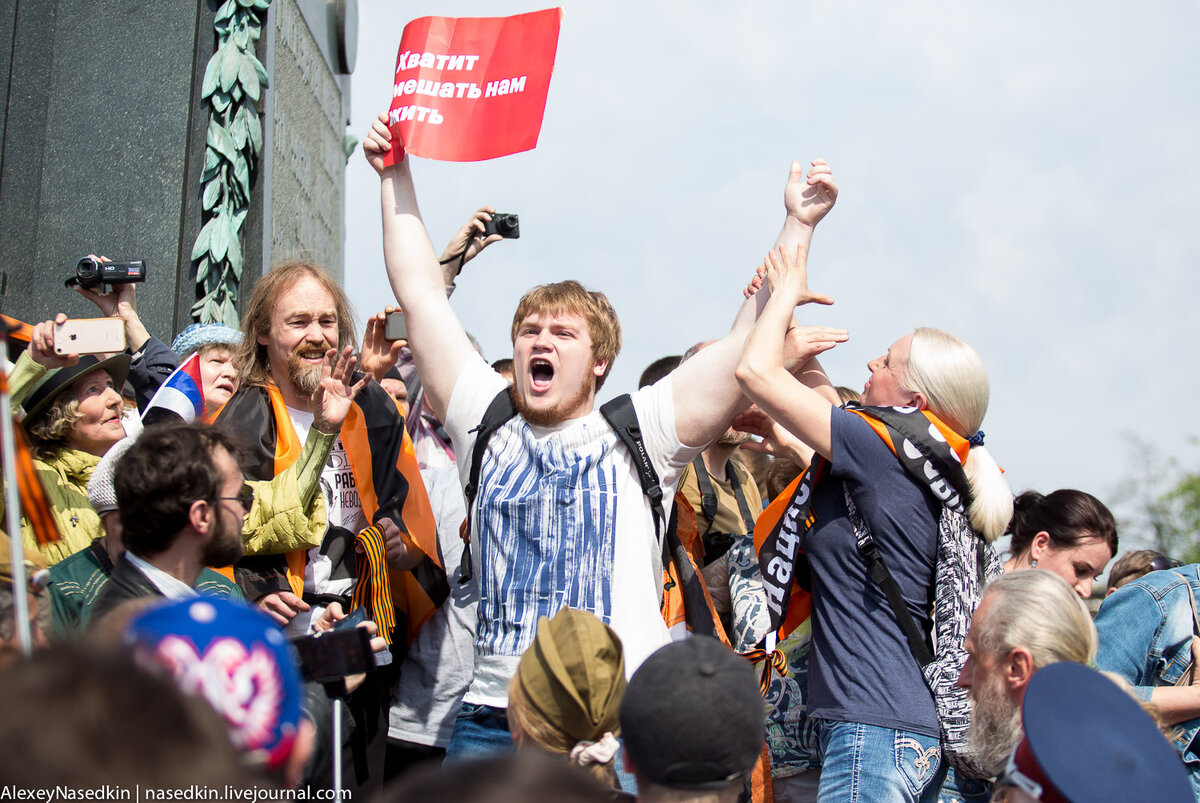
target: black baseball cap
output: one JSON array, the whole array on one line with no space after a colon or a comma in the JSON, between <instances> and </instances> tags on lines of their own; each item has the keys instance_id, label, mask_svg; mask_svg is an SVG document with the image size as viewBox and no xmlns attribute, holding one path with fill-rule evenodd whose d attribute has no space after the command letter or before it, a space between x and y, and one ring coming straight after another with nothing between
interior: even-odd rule
<instances>
[{"instance_id":1,"label":"black baseball cap","mask_svg":"<svg viewBox=\"0 0 1200 803\"><path fill-rule=\"evenodd\" d=\"M621 738L638 772L657 785L679 789L718 789L747 774L756 763L764 742L766 709L751 665L713 637L695 636L660 648L639 667L630 680L620 708Z\"/></svg>"}]
</instances>

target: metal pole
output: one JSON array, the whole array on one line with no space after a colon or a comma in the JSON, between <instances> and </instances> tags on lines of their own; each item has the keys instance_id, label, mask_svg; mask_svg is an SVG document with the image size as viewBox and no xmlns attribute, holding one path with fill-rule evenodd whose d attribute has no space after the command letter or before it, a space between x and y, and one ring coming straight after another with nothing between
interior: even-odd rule
<instances>
[{"instance_id":1,"label":"metal pole","mask_svg":"<svg viewBox=\"0 0 1200 803\"><path fill-rule=\"evenodd\" d=\"M13 608L15 620L14 627L22 654L28 658L32 652L32 643L24 562L24 546L20 525L20 503L15 460L15 437L7 374L10 366L6 358L3 365L5 376L0 379L0 446L2 450L6 503L6 517L10 546L12 573ZM7 337L0 339L0 349L7 342Z\"/></svg>"},{"instance_id":2,"label":"metal pole","mask_svg":"<svg viewBox=\"0 0 1200 803\"><path fill-rule=\"evenodd\" d=\"M333 764L333 784L334 800L341 800L342 780L342 730L341 711L342 701L338 698L333 698L331 707L333 714L332 730Z\"/></svg>"}]
</instances>

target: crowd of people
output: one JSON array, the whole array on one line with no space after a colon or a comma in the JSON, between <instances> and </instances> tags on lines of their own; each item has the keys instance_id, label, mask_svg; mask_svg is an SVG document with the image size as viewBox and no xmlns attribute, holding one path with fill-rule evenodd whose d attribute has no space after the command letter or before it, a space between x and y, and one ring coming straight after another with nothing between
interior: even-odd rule
<instances>
[{"instance_id":1,"label":"crowd of people","mask_svg":"<svg viewBox=\"0 0 1200 803\"><path fill-rule=\"evenodd\" d=\"M8 663L0 672L0 732L27 749L0 754L0 778L30 789L52 785L349 790L383 800L918 801L1191 799L1200 795L1199 567L1143 550L1120 557L1095 617L1085 603L1118 550L1117 523L1101 499L1075 488L1013 494L983 440L990 384L980 355L949 332L918 326L872 360L862 393L833 385L818 357L847 339L845 330L805 324L805 305L833 303L808 287L808 255L814 230L835 205L838 189L827 163L793 164L784 188L785 223L721 335L649 365L637 390L600 405L597 397L623 345L618 315L604 295L569 280L536 286L523 296L512 319L513 356L489 365L448 302L463 265L503 238L485 231L494 209L478 208L439 255L426 234L408 161L384 166L393 138L382 115L363 146L381 181L385 266L397 303L369 317L361 342L345 292L319 265L294 261L272 267L255 283L239 328L192 324L166 346L137 317L136 284L78 291L125 326L126 353L78 356L55 342L57 319L36 324L8 379L49 516L23 511L24 566L1 554L0 634ZM202 404L196 419L146 414L182 363L197 354ZM7 590L15 573L27 578L33 657L16 655L19 602ZM403 314L406 335L388 339L388 318ZM1007 556L993 545L1010 534Z\"/></svg>"}]
</instances>

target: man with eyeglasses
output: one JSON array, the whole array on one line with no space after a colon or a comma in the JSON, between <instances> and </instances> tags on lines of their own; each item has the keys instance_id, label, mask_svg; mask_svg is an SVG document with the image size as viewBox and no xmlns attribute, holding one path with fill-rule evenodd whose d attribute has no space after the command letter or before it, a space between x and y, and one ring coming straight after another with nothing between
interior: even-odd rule
<instances>
[{"instance_id":1,"label":"man with eyeglasses","mask_svg":"<svg viewBox=\"0 0 1200 803\"><path fill-rule=\"evenodd\" d=\"M1100 641L1096 664L1100 670L1118 674L1130 684L1138 697L1154 706L1163 722L1172 728L1175 749L1181 754L1196 795L1200 800L1200 675L1195 666L1200 655L1200 618L1197 613L1197 600L1200 596L1200 563L1172 567L1170 558L1152 566L1149 573L1117 589L1105 599L1095 620Z\"/></svg>"},{"instance_id":2,"label":"man with eyeglasses","mask_svg":"<svg viewBox=\"0 0 1200 803\"><path fill-rule=\"evenodd\" d=\"M237 462L237 447L232 438L208 424L182 423L148 427L116 463L114 481L125 549L114 565L111 577L92 608L89 628L125 601L143 597L185 598L199 593L195 587L204 567L229 566L243 555L242 524L253 503L254 491L247 485Z\"/></svg>"}]
</instances>

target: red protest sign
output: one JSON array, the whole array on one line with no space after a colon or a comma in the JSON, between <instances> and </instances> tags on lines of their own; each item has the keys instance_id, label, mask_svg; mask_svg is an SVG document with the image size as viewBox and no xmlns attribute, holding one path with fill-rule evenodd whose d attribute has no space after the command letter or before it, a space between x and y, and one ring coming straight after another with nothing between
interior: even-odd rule
<instances>
[{"instance_id":1,"label":"red protest sign","mask_svg":"<svg viewBox=\"0 0 1200 803\"><path fill-rule=\"evenodd\" d=\"M451 161L473 161L484 160L532 149L537 143L556 52L562 11L561 7L504 18L465 18L425 17L411 21L404 29L397 59L393 99L389 113L389 127L408 153L432 159Z\"/></svg>"}]
</instances>

